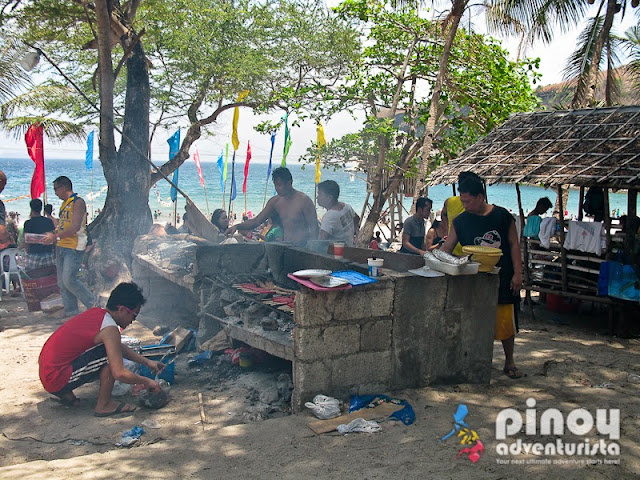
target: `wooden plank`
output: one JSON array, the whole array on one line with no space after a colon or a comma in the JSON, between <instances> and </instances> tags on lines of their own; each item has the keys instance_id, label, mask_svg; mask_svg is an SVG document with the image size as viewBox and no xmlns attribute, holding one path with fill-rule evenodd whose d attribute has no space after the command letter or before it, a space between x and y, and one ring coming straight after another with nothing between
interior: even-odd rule
<instances>
[{"instance_id":1,"label":"wooden plank","mask_svg":"<svg viewBox=\"0 0 640 480\"><path fill-rule=\"evenodd\" d=\"M569 292L563 292L560 290L558 290L531 285L526 287L531 290L540 292L544 293L548 293L565 296L565 297L578 298L584 300L596 302L600 303L611 304L616 303L609 297L603 297L597 296L585 295Z\"/></svg>"},{"instance_id":2,"label":"wooden plank","mask_svg":"<svg viewBox=\"0 0 640 480\"><path fill-rule=\"evenodd\" d=\"M604 220L604 225L606 237L606 243L605 258L609 261L612 247L611 236L611 224L609 194L609 188L604 188L604 210L605 215Z\"/></svg>"},{"instance_id":3,"label":"wooden plank","mask_svg":"<svg viewBox=\"0 0 640 480\"><path fill-rule=\"evenodd\" d=\"M177 327L166 337L165 343L175 346L175 352L179 353L186 343L191 337L193 333L191 330L186 329L182 327Z\"/></svg>"},{"instance_id":4,"label":"wooden plank","mask_svg":"<svg viewBox=\"0 0 640 480\"><path fill-rule=\"evenodd\" d=\"M363 408L354 412L331 419L325 420L319 420L311 422L308 426L317 434L327 433L337 429L338 425L347 424L357 418L361 418L368 420L384 419L388 417L393 413L404 408L404 406L391 403L383 403L373 408Z\"/></svg>"},{"instance_id":5,"label":"wooden plank","mask_svg":"<svg viewBox=\"0 0 640 480\"><path fill-rule=\"evenodd\" d=\"M567 291L568 284L567 269L567 259L566 257L567 253L564 247L565 239L565 228L564 209L562 193L563 194L562 186L558 186L557 190L559 206L560 233L561 241L561 267L563 287L563 291Z\"/></svg>"},{"instance_id":6,"label":"wooden plank","mask_svg":"<svg viewBox=\"0 0 640 480\"><path fill-rule=\"evenodd\" d=\"M224 328L228 336L234 339L248 344L255 348L265 351L270 354L286 360L293 361L293 341L290 332L274 331L266 331L260 327L249 327L245 325L241 326L229 321L225 318L221 318L209 313L204 314L218 321Z\"/></svg>"}]
</instances>

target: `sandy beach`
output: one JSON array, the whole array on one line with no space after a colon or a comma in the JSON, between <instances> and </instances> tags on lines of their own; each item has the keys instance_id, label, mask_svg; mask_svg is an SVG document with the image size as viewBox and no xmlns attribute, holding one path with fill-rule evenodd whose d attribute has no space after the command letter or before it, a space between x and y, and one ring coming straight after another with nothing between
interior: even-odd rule
<instances>
[{"instance_id":1,"label":"sandy beach","mask_svg":"<svg viewBox=\"0 0 640 480\"><path fill-rule=\"evenodd\" d=\"M408 426L392 421L383 422L381 432L373 434L315 434L307 425L315 419L309 412L254 422L246 414L252 403L251 390L260 389L260 382L247 380L255 372L240 372L231 381L204 367L194 370L186 366L187 353L178 357L176 383L171 390L172 402L158 412L140 409L128 416L101 419L91 416L98 385L85 385L76 391L89 404L76 410L64 407L43 390L38 379L37 359L41 346L52 331L61 323L39 312L28 313L23 299L3 297L0 309L0 347L3 354L0 432L0 477L5 479L80 478L124 478L126 474L141 478L337 478L520 478L561 477L569 479L600 478L636 478L640 473L640 435L638 425L640 384L635 383L640 352L640 339L623 340L605 335L606 315L586 307L577 315L558 315L535 306L536 320L524 313L516 343L516 361L527 377L514 381L501 374L503 358L500 345L495 342L491 384L487 385L449 385L385 393L408 400L416 414L415 424ZM595 414L596 409L620 408L620 461L607 464L601 458L560 456L548 458L529 454L507 457L496 454L496 415L508 407L524 412L526 399L535 398L538 412L555 407L565 413L581 407ZM451 430L456 406L465 403L470 411L466 419L486 448L477 464L457 455L461 447L457 436L441 443L437 440ZM130 448L116 447L122 432L150 420L160 428L147 430L139 442ZM147 342L158 339L139 322L126 333ZM201 425L197 397L202 392L209 423ZM515 436L523 441L548 442L550 437L520 433ZM586 436L593 444L606 437L592 433ZM576 437L571 434L562 438L567 442Z\"/></svg>"}]
</instances>

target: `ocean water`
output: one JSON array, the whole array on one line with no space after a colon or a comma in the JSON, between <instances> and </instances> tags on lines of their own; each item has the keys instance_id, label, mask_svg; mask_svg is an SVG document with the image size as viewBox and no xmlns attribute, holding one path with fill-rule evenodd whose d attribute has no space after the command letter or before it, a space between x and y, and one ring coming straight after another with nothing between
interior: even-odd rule
<instances>
[{"instance_id":1,"label":"ocean water","mask_svg":"<svg viewBox=\"0 0 640 480\"><path fill-rule=\"evenodd\" d=\"M56 213L62 203L54 194L52 184L56 177L64 174L72 180L75 192L85 199L89 212L96 214L98 209L103 207L106 196L106 184L99 161L95 160L93 171L87 170L83 160L50 159L45 161L48 202L53 204ZM180 168L179 187L192 199L205 215L223 206L223 198L219 172L215 163L207 162L201 164L206 187L206 197L199 180L195 163L188 159ZM7 175L8 183L0 198L5 202L6 210L20 212L22 223L28 216L30 198L14 199L29 194L34 164L29 158L0 158L0 169ZM366 197L366 184L362 173L351 174L342 170L323 169L322 180L335 180L341 187L340 200L349 203L359 215ZM246 209L257 214L262 208L266 199L275 194L271 180L267 181L267 164L251 162L247 182ZM173 209L170 199L170 185L162 179L151 191L149 201L151 211L160 211L158 222L165 223L170 220ZM502 206L517 213L517 199L514 185L502 184L488 187L487 195L490 203ZM313 198L314 190L314 167L291 162L288 166L293 176L294 187ZM525 213L533 209L538 199L545 196L555 203L556 191L534 186L522 186L521 191ZM239 217L245 209L245 196L242 192L244 163L236 163L236 177L237 195L232 204L232 209ZM429 196L434 202L434 210L438 211L452 192L451 186L438 185L429 189ZM620 215L626 213L627 206L626 193L610 194L610 209L620 209ZM578 216L578 190L571 190L567 207L570 215ZM229 162L227 183L224 205L228 208L231 177L231 166ZM181 215L184 211L185 199L178 195L178 211ZM405 198L403 204L408 212L411 205L411 198ZM318 206L320 217L325 211Z\"/></svg>"}]
</instances>

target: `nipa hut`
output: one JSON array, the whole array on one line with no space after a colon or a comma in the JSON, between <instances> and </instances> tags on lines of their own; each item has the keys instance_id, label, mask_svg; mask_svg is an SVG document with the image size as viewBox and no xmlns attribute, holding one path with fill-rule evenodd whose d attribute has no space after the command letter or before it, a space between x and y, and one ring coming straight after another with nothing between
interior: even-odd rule
<instances>
[{"instance_id":1,"label":"nipa hut","mask_svg":"<svg viewBox=\"0 0 640 480\"><path fill-rule=\"evenodd\" d=\"M638 226L636 218L637 191L640 187L640 106L514 114L502 125L467 149L460 157L437 169L430 176L430 185L455 184L461 171L472 171L484 178L488 184L511 183L516 185L521 223L524 227L524 215L518 184L542 185L557 190L559 200L563 198L563 189L571 186L580 188L580 198L578 220L582 220L582 204L585 188L602 187L604 194L604 220L603 231L606 238L606 247L601 255L565 249L565 236L569 226L564 216L562 201L559 210L559 234L548 248L541 248L539 241L528 239L522 242L524 255L524 287L529 295L530 290L611 304L623 302L609 296L598 296L598 280L601 264L613 256L616 251L624 251L627 263L636 262L634 243ZM608 202L609 191L626 190L628 194L628 231L634 233L623 235L613 231Z\"/></svg>"}]
</instances>

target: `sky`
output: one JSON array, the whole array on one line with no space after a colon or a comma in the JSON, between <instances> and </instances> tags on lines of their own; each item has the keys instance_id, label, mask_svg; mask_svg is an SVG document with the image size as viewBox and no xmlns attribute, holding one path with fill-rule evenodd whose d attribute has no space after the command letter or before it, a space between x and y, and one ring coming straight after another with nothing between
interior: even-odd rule
<instances>
[{"instance_id":1,"label":"sky","mask_svg":"<svg viewBox=\"0 0 640 480\"><path fill-rule=\"evenodd\" d=\"M533 46L526 51L525 55L531 58L540 57L541 86L561 82L564 64L575 48L575 40L584 26L581 25L564 33L557 33L552 43L545 45L540 43ZM284 113L279 111L268 115L253 115L249 109L240 109L239 136L241 144L236 157L237 161L244 163L246 157L247 141L251 142L252 162L267 163L269 158L270 136L257 133L253 128L266 118L276 122ZM202 162L215 162L225 144L230 143L233 111L229 110L223 113L208 135L198 140L192 148L192 154L197 146ZM314 122L306 121L299 126L291 128L291 137L293 142L288 158L288 162L296 161L316 138L316 128ZM77 142L49 143L45 138L45 158L60 158L84 160L86 148L83 143ZM350 114L342 113L331 119L324 126L327 141L358 130L362 119L354 118ZM0 156L9 158L20 157L28 158L23 140L0 135ZM168 145L165 141L174 131L157 134L152 142L152 158L157 162L168 160ZM626 16L620 24L617 20L617 31L620 35L637 21L633 11L627 11ZM501 39L504 48L509 51L511 58L515 60L517 53L518 39L514 38ZM282 156L283 142L283 133L281 129L277 134L273 160L279 163ZM482 15L473 16L473 28L477 31L485 33L484 19ZM330 0L329 6L339 2ZM94 156L97 159L97 141ZM593 10L595 15L595 4Z\"/></svg>"}]
</instances>

